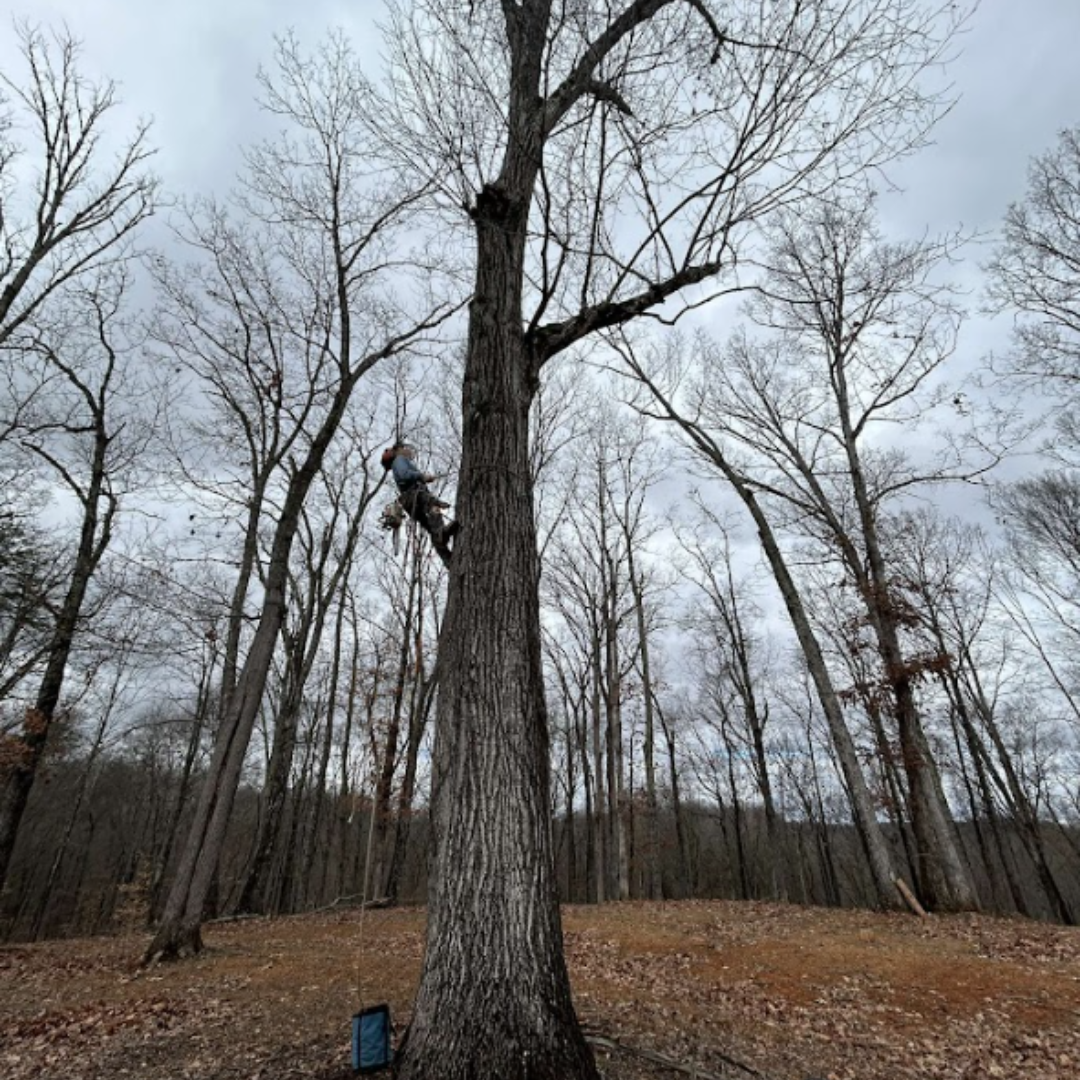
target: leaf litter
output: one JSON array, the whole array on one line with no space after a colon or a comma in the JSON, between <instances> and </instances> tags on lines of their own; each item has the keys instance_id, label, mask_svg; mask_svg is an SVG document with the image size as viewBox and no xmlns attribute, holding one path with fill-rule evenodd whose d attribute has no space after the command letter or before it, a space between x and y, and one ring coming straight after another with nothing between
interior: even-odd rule
<instances>
[{"instance_id":1,"label":"leaf litter","mask_svg":"<svg viewBox=\"0 0 1080 1080\"><path fill-rule=\"evenodd\" d=\"M693 901L564 908L567 956L577 1008L606 1080L653 1080L696 1075L702 1080L1068 1080L1080 1074L1080 930L985 916L912 916L756 903ZM424 913L418 908L366 912L338 911L278 919L213 923L205 928L206 951L193 960L140 971L136 963L148 939L138 934L0 947L0 1074L9 1080L303 1080L342 1080L349 1075L349 1017L361 1006L388 1001L399 1036L407 1020L422 958Z\"/></svg>"}]
</instances>

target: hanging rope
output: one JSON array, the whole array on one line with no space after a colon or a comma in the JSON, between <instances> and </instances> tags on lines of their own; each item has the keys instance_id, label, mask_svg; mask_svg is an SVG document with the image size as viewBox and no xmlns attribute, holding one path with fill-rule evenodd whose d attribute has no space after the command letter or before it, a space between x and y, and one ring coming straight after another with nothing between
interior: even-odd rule
<instances>
[{"instance_id":1,"label":"hanging rope","mask_svg":"<svg viewBox=\"0 0 1080 1080\"><path fill-rule=\"evenodd\" d=\"M374 798L371 809L365 854L360 899L360 915L358 929L356 953L356 990L359 1010L364 1008L363 974L363 954L367 907L367 894L373 848L376 816Z\"/></svg>"}]
</instances>

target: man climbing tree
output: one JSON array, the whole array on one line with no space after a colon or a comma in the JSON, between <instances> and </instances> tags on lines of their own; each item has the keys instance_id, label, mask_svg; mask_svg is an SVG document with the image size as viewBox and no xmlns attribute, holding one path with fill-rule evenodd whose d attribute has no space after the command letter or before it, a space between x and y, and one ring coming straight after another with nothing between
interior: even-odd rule
<instances>
[{"instance_id":1,"label":"man climbing tree","mask_svg":"<svg viewBox=\"0 0 1080 1080\"><path fill-rule=\"evenodd\" d=\"M447 522L441 512L450 506L436 497L426 486L436 480L435 475L422 473L415 464L415 448L407 443L398 443L384 451L381 460L384 470L391 470L399 495L398 502L402 509L428 533L436 552L445 565L450 566L451 552L449 542L458 532L458 522ZM384 513L384 521L391 529L400 523L400 517Z\"/></svg>"},{"instance_id":2,"label":"man climbing tree","mask_svg":"<svg viewBox=\"0 0 1080 1080\"><path fill-rule=\"evenodd\" d=\"M678 295L709 283L712 296L736 288L735 259L759 222L784 205L837 188L919 145L945 102L920 86L924 73L940 64L960 8L911 0L659 0L557 5L548 0L509 0L488 4L423 0L391 11L386 43L393 69L388 91L368 122L382 134L384 152L423 172L443 198L447 237L468 229L475 241L474 286L466 341L457 512L463 528L455 546L439 656L440 684L432 786L432 855L426 956L413 1019L396 1067L405 1080L594 1078L597 1071L574 1014L563 955L550 837L549 744L541 666L537 546L529 456L529 417L545 363L590 336L648 313L668 319L711 294Z\"/></svg>"}]
</instances>

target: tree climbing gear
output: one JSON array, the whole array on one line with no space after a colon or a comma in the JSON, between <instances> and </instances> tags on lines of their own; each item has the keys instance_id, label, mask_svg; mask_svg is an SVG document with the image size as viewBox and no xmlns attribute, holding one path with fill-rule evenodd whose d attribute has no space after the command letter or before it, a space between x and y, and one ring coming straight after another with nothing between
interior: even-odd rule
<instances>
[{"instance_id":1,"label":"tree climbing gear","mask_svg":"<svg viewBox=\"0 0 1080 1080\"><path fill-rule=\"evenodd\" d=\"M391 532L391 536L394 555L397 556L399 552L399 531L406 518L406 511L399 499L394 499L384 507L379 519L379 526L384 530Z\"/></svg>"}]
</instances>

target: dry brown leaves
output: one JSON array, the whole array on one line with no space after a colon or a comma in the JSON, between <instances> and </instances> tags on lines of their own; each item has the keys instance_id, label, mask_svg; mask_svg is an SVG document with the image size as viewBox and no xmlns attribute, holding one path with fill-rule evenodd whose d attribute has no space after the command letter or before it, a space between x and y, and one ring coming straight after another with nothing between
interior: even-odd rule
<instances>
[{"instance_id":1,"label":"dry brown leaves","mask_svg":"<svg viewBox=\"0 0 1080 1080\"><path fill-rule=\"evenodd\" d=\"M717 1077L842 1080L1066 1080L1080 1074L1080 931L973 916L930 919L757 904L695 902L674 904L624 904L566 909L567 953L579 1012L590 1031L624 1045L600 1050L597 1057L608 1080L657 1080L678 1075L623 1048L649 1050ZM389 1000L399 1027L407 1018L421 960L423 912L403 910L329 914L208 926L206 952L196 960L139 973L134 964L146 942L140 935L0 948L0 1075L13 1080L136 1078L140 1080L334 1080L348 1076L348 1019L362 1005Z\"/></svg>"}]
</instances>

